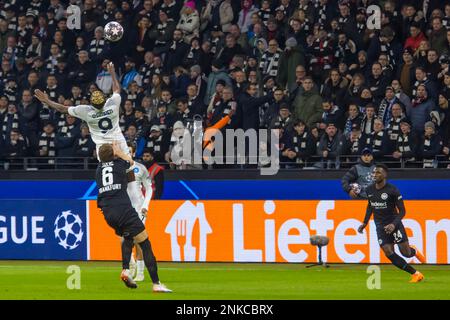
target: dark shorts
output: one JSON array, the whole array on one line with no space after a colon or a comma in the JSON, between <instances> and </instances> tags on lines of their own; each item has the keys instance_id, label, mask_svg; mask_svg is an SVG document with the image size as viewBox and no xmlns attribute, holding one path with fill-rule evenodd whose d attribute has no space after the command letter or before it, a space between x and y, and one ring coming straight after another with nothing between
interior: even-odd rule
<instances>
[{"instance_id":1,"label":"dark shorts","mask_svg":"<svg viewBox=\"0 0 450 320\"><path fill-rule=\"evenodd\" d=\"M140 233L145 230L145 226L140 219L138 214L135 210L131 205L119 205L112 207L103 207L102 210L106 221L109 226L114 229L116 234L120 236L125 238L134 237Z\"/></svg>"},{"instance_id":2,"label":"dark shorts","mask_svg":"<svg viewBox=\"0 0 450 320\"><path fill-rule=\"evenodd\" d=\"M378 240L380 246L383 246L387 244L396 244L408 241L408 238L404 227L402 223L400 221L400 223L397 227L391 234L387 234L383 227L386 225L377 225L377 229L376 227Z\"/></svg>"}]
</instances>

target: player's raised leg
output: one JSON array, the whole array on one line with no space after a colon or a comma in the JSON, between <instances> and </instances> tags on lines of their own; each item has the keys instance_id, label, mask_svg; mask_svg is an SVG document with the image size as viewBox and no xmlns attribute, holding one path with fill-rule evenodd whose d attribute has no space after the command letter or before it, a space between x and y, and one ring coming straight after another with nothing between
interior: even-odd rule
<instances>
[{"instance_id":1,"label":"player's raised leg","mask_svg":"<svg viewBox=\"0 0 450 320\"><path fill-rule=\"evenodd\" d=\"M391 261L393 265L402 270L411 274L412 278L410 282L418 282L422 280L423 279L423 275L415 269L409 264L401 257L395 253L394 248L394 244L390 243L388 243L384 245L383 244L382 249L387 258Z\"/></svg>"},{"instance_id":2,"label":"player's raised leg","mask_svg":"<svg viewBox=\"0 0 450 320\"><path fill-rule=\"evenodd\" d=\"M403 242L398 244L400 251L403 256L408 258L417 257L421 263L426 263L426 260L422 253L415 247L414 246L410 246L408 241ZM412 275L410 282L414 283L422 281L424 278L423 274L418 271L416 271L416 273Z\"/></svg>"},{"instance_id":3,"label":"player's raised leg","mask_svg":"<svg viewBox=\"0 0 450 320\"><path fill-rule=\"evenodd\" d=\"M158 274L157 265L156 259L153 253L150 242L148 238L147 232L144 230L134 238L136 243L138 243L142 250L145 265L150 275L151 279L153 283L153 292L169 293L173 291L169 289L164 285L160 282Z\"/></svg>"}]
</instances>

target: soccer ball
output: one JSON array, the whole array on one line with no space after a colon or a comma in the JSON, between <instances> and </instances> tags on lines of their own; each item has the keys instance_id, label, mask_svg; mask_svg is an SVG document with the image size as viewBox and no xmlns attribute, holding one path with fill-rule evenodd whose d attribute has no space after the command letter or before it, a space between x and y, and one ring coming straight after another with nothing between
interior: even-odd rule
<instances>
[{"instance_id":1,"label":"soccer ball","mask_svg":"<svg viewBox=\"0 0 450 320\"><path fill-rule=\"evenodd\" d=\"M117 22L114 21L107 23L104 28L104 35L105 39L112 42L116 42L120 40L122 38L124 31L123 27Z\"/></svg>"},{"instance_id":2,"label":"soccer ball","mask_svg":"<svg viewBox=\"0 0 450 320\"><path fill-rule=\"evenodd\" d=\"M56 218L54 223L55 229L54 231L55 237L59 242L57 243L65 249L72 250L78 247L82 240L84 234L82 228L82 220L77 214L73 214L69 209L68 211L64 211Z\"/></svg>"},{"instance_id":3,"label":"soccer ball","mask_svg":"<svg viewBox=\"0 0 450 320\"><path fill-rule=\"evenodd\" d=\"M356 183L351 183L353 184L350 184L351 189L356 193L354 194L358 194L356 195L360 194L360 193L362 189L360 185Z\"/></svg>"}]
</instances>

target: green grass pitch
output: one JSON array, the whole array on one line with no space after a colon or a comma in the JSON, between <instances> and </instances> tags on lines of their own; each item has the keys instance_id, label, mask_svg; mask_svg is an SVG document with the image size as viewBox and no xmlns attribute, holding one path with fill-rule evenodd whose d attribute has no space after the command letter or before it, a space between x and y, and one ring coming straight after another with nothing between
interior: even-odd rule
<instances>
[{"instance_id":1,"label":"green grass pitch","mask_svg":"<svg viewBox=\"0 0 450 320\"><path fill-rule=\"evenodd\" d=\"M209 263L159 263L159 274L162 282L175 292L170 294L152 294L148 273L144 283L140 283L139 289L127 289L119 279L121 265L117 262L0 261L0 299L68 299L72 300L87 299L112 299L129 300L133 299L202 300L228 300L271 299L275 300L336 299L450 299L450 266L415 265L425 276L424 282L416 284L409 284L409 275L389 265L381 265L381 290L369 290L366 284L369 276L366 265L333 265L328 269L317 267L309 269L303 264L249 264ZM79 265L81 272L81 289L69 290L66 284L69 275L66 268L71 265Z\"/></svg>"}]
</instances>

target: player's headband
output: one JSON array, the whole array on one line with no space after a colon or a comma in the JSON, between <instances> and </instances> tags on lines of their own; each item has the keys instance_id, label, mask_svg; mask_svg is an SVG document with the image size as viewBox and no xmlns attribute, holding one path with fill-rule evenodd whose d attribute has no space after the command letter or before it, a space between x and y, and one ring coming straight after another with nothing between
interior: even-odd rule
<instances>
[{"instance_id":1,"label":"player's headband","mask_svg":"<svg viewBox=\"0 0 450 320\"><path fill-rule=\"evenodd\" d=\"M91 95L90 101L93 106L97 108L102 108L105 102L105 98L104 94L100 91L96 90L98 91L94 91Z\"/></svg>"}]
</instances>

